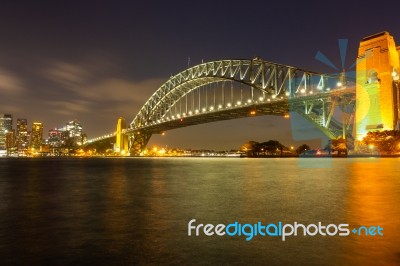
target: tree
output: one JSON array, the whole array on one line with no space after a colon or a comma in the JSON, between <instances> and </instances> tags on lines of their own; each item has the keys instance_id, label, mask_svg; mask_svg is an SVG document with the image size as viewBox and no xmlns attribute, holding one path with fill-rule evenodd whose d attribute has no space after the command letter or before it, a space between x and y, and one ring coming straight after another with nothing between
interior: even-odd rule
<instances>
[{"instance_id":1,"label":"tree","mask_svg":"<svg viewBox=\"0 0 400 266\"><path fill-rule=\"evenodd\" d=\"M245 152L248 156L259 156L272 155L276 155L280 154L282 156L284 148L285 150L289 149L286 147L278 141L274 140L270 140L265 142L260 143L255 141L250 141L246 143L241 146L241 151Z\"/></svg>"},{"instance_id":2,"label":"tree","mask_svg":"<svg viewBox=\"0 0 400 266\"><path fill-rule=\"evenodd\" d=\"M282 156L283 150L286 147L279 142L280 141L273 140L269 140L269 141L261 143L262 147L263 147L264 151L268 152L268 154L272 155L276 155L278 151L281 156Z\"/></svg>"},{"instance_id":3,"label":"tree","mask_svg":"<svg viewBox=\"0 0 400 266\"><path fill-rule=\"evenodd\" d=\"M307 144L303 144L296 149L296 153L299 154L305 153L306 150L310 150L310 148Z\"/></svg>"},{"instance_id":4,"label":"tree","mask_svg":"<svg viewBox=\"0 0 400 266\"><path fill-rule=\"evenodd\" d=\"M343 153L346 154L347 154L348 146L346 139L343 139L341 136L340 138L334 139L329 141L329 142L325 148L326 151L327 149L330 155L331 153L332 152L336 152L339 154Z\"/></svg>"},{"instance_id":5,"label":"tree","mask_svg":"<svg viewBox=\"0 0 400 266\"><path fill-rule=\"evenodd\" d=\"M257 146L259 143L255 141L250 141L242 145L240 150L244 152L249 156L255 156L257 152Z\"/></svg>"},{"instance_id":6,"label":"tree","mask_svg":"<svg viewBox=\"0 0 400 266\"><path fill-rule=\"evenodd\" d=\"M400 131L398 130L384 130L386 131L381 131L369 132L366 134L368 135L363 138L363 143L370 147L372 148L370 149L374 149L376 148L379 152L389 154L395 152L399 149L400 141Z\"/></svg>"}]
</instances>

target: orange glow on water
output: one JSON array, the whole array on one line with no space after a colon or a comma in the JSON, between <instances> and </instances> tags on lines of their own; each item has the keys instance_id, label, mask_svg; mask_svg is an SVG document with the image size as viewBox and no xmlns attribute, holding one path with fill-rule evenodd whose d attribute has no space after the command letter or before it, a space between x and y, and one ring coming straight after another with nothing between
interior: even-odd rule
<instances>
[{"instance_id":1,"label":"orange glow on water","mask_svg":"<svg viewBox=\"0 0 400 266\"><path fill-rule=\"evenodd\" d=\"M396 202L394 190L398 190L398 186L393 186L393 183L398 184L399 180L393 180L393 169L391 159L382 159L376 158L370 160L366 163L360 162L352 163L349 167L349 188L347 201L349 206L347 215L350 228L361 226L380 226L384 228L383 231L384 236L352 236L352 232L344 246L354 250L355 255L348 258L349 264L360 265L362 262L362 254L357 253L371 254L377 258L386 258L394 262L397 261L398 248L400 245L400 232L397 227L397 222L400 212L400 207L397 205L388 205L387 202ZM375 264L380 264L377 259Z\"/></svg>"}]
</instances>

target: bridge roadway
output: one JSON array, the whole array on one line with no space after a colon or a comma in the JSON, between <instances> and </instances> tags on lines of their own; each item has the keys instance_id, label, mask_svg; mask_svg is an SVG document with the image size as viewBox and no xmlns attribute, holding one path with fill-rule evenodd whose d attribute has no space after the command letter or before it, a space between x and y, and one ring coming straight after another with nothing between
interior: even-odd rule
<instances>
[{"instance_id":1,"label":"bridge roadway","mask_svg":"<svg viewBox=\"0 0 400 266\"><path fill-rule=\"evenodd\" d=\"M166 131L189 126L219 121L241 118L268 115L284 116L292 112L296 112L315 126L330 138L336 138L343 135L352 138L351 134L352 130L352 115L354 114L355 102L355 87L344 88L344 87L322 92L321 91L306 95L297 95L291 98L284 96L280 99L276 99L260 101L256 101L252 103L244 103L240 106L227 107L204 112L200 109L198 114L187 115L179 118L159 122L149 121L148 125L123 130L124 134L130 137L134 145L139 146L138 151L146 145L152 134L160 134ZM115 142L110 140L116 137L116 132L88 141L85 145L90 145L97 142L104 143L104 141ZM347 121L337 121L333 116L334 112L338 107L348 115Z\"/></svg>"},{"instance_id":2,"label":"bridge roadway","mask_svg":"<svg viewBox=\"0 0 400 266\"><path fill-rule=\"evenodd\" d=\"M135 132L142 134L160 134L166 131L189 126L219 121L256 116L269 115L284 116L289 114L289 112L297 112L306 117L309 121L311 118L301 111L305 109L305 102L313 102L314 108L317 107L318 103L329 102L337 100L332 98L346 99L347 101L340 103L346 105L352 103L355 99L355 88L341 88L325 92L321 92L309 95L299 96L292 98L283 97L283 99L276 99L269 101L257 101L253 103L245 103L239 106L235 106L203 112L200 109L198 114L188 115L158 123L156 122L150 122L150 125L128 129L124 132L129 135ZM342 129L340 123L332 119L330 123L334 124L335 129L341 131Z\"/></svg>"}]
</instances>

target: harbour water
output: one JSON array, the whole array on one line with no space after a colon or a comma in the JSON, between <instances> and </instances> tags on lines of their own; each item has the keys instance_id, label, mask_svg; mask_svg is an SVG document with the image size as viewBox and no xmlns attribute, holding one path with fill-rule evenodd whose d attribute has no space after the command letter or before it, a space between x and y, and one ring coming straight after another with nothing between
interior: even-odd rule
<instances>
[{"instance_id":1,"label":"harbour water","mask_svg":"<svg viewBox=\"0 0 400 266\"><path fill-rule=\"evenodd\" d=\"M400 158L359 158L345 159L307 158L305 163L296 158L251 159L247 158L111 158L11 159L0 159L0 248L1 264L25 265L42 264L62 265L89 264L105 265L212 264L324 265L400 265ZM349 224L349 229L361 226L379 226L383 228L383 236L359 236L352 233L347 236L289 236L284 242L281 237L255 236L248 242L244 236L188 236L188 222L196 218L196 224L228 224L237 221L241 223L297 223Z\"/></svg>"}]
</instances>

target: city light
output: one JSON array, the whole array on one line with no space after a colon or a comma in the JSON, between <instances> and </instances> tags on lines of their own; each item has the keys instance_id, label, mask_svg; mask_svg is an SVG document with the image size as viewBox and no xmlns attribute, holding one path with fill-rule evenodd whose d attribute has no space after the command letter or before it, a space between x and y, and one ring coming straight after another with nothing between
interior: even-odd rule
<instances>
[{"instance_id":1,"label":"city light","mask_svg":"<svg viewBox=\"0 0 400 266\"><path fill-rule=\"evenodd\" d=\"M263 97L259 97L259 101L263 101L265 99Z\"/></svg>"},{"instance_id":2,"label":"city light","mask_svg":"<svg viewBox=\"0 0 400 266\"><path fill-rule=\"evenodd\" d=\"M371 144L367 147L369 147L369 149L373 150L375 147L373 144Z\"/></svg>"},{"instance_id":3,"label":"city light","mask_svg":"<svg viewBox=\"0 0 400 266\"><path fill-rule=\"evenodd\" d=\"M392 74L391 72L393 79L393 80L398 81L400 77L399 76L396 70L393 70Z\"/></svg>"},{"instance_id":4,"label":"city light","mask_svg":"<svg viewBox=\"0 0 400 266\"><path fill-rule=\"evenodd\" d=\"M231 107L231 103L227 103L227 107Z\"/></svg>"}]
</instances>

